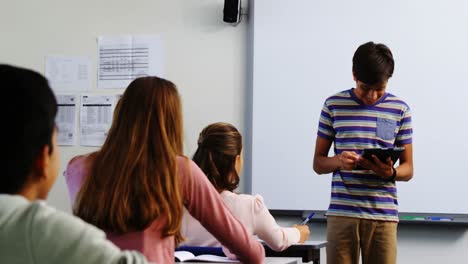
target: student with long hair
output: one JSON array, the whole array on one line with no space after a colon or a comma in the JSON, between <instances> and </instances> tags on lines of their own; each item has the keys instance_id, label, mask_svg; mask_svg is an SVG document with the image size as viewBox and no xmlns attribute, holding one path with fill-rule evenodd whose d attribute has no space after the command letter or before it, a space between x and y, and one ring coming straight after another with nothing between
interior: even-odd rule
<instances>
[{"instance_id":1,"label":"student with long hair","mask_svg":"<svg viewBox=\"0 0 468 264\"><path fill-rule=\"evenodd\" d=\"M121 251L113 244L105 238L104 232L74 216L61 212L46 204L45 200L57 177L60 163L55 122L57 111L57 101L45 77L34 71L0 63L0 86L6 99L0 105L2 120L7 126L3 128L2 157L0 161L2 172L0 179L0 262L11 264L60 264L64 263L71 264L122 264L126 263L139 264L147 263L143 255L134 251Z\"/></svg>"},{"instance_id":2,"label":"student with long hair","mask_svg":"<svg viewBox=\"0 0 468 264\"><path fill-rule=\"evenodd\" d=\"M106 231L110 240L121 248L141 250L151 261L159 263L170 263L174 261L174 249L183 239L180 231L184 207L208 229L216 238L242 261L246 263L261 263L264 259L264 250L260 243L253 239L242 225L224 205L219 195L195 163L182 155L183 147L182 113L180 97L175 85L170 81L156 77L142 77L134 80L130 84L117 104L112 125L105 142L99 151L83 156L76 157L70 162L65 172L67 183L74 206L74 213L86 221Z\"/></svg>"},{"instance_id":3,"label":"student with long hair","mask_svg":"<svg viewBox=\"0 0 468 264\"><path fill-rule=\"evenodd\" d=\"M238 130L231 124L219 122L209 125L201 131L198 141L198 148L193 157L194 162L201 168L209 180L220 194L224 202L236 217L243 223L247 230L252 235L256 235L261 239L265 241L270 248L277 251L281 251L287 248L292 244L304 242L308 237L310 233L309 229L307 225L297 225L285 228L279 226L266 207L260 195L255 195L237 194L233 192L238 186L240 180L239 176L242 166L243 161L242 154L242 137ZM186 212L183 223L182 234L188 239L184 245L191 246L219 246L222 244L214 237L195 219Z\"/></svg>"}]
</instances>

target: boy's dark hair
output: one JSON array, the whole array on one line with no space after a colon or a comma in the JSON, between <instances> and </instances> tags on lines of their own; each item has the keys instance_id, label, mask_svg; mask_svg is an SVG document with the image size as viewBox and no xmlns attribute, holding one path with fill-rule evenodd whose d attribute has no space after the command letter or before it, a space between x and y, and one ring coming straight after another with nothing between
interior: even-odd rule
<instances>
[{"instance_id":1,"label":"boy's dark hair","mask_svg":"<svg viewBox=\"0 0 468 264\"><path fill-rule=\"evenodd\" d=\"M353 72L357 80L358 80L368 85L373 85L381 83L388 80L392 76L394 69L394 63L393 56L390 50L386 45L382 44L377 44L373 42L369 42L359 46L355 53L353 57Z\"/></svg>"},{"instance_id":2,"label":"boy's dark hair","mask_svg":"<svg viewBox=\"0 0 468 264\"><path fill-rule=\"evenodd\" d=\"M3 125L2 150L1 167L3 171L0 175L0 193L15 194L22 188L33 167L34 162L45 145L50 146L50 152L52 152L52 137L55 126L55 118L57 111L57 104L56 99L45 77L34 71L4 64L0 64L0 74L1 90L4 96L4 100L0 105L0 112L3 116L2 121Z\"/></svg>"}]
</instances>

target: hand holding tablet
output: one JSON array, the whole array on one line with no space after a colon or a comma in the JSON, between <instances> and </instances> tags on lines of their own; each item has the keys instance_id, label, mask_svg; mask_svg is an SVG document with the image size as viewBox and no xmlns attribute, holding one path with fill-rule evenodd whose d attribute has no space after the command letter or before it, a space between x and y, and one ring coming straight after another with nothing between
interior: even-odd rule
<instances>
[{"instance_id":1,"label":"hand holding tablet","mask_svg":"<svg viewBox=\"0 0 468 264\"><path fill-rule=\"evenodd\" d=\"M396 147L394 148L375 148L363 149L362 154L361 152L361 157L366 159L373 163L374 163L374 161L371 155L375 155L381 162L385 163L387 162L387 158L390 157L393 162L394 165L398 159L405 148L403 147ZM359 165L357 166L356 166L355 170L361 170L366 169Z\"/></svg>"},{"instance_id":2,"label":"hand holding tablet","mask_svg":"<svg viewBox=\"0 0 468 264\"><path fill-rule=\"evenodd\" d=\"M387 158L390 157L394 164L397 160L398 160L401 154L404 150L406 148L402 147L396 147L394 148L380 148L364 149L362 152L361 156L371 161L373 160L371 155L374 155L378 157L382 162L386 163Z\"/></svg>"}]
</instances>

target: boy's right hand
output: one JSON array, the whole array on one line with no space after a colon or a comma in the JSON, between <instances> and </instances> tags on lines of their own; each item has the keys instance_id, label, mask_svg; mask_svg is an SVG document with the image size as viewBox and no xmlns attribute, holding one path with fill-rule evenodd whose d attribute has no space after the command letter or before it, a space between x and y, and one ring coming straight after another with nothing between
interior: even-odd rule
<instances>
[{"instance_id":1,"label":"boy's right hand","mask_svg":"<svg viewBox=\"0 0 468 264\"><path fill-rule=\"evenodd\" d=\"M304 243L308 238L310 234L310 231L308 226L306 225L293 225L293 227L297 228L299 230L300 234L299 244L300 243Z\"/></svg>"},{"instance_id":2,"label":"boy's right hand","mask_svg":"<svg viewBox=\"0 0 468 264\"><path fill-rule=\"evenodd\" d=\"M353 170L358 164L361 159L361 156L355 152L353 151L344 151L340 154L339 155L339 159L341 163L341 169L348 170Z\"/></svg>"}]
</instances>

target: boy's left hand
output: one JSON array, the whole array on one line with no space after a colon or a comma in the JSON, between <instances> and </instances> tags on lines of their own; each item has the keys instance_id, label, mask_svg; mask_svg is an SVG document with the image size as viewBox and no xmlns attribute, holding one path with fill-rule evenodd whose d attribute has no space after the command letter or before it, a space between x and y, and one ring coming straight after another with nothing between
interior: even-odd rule
<instances>
[{"instance_id":1,"label":"boy's left hand","mask_svg":"<svg viewBox=\"0 0 468 264\"><path fill-rule=\"evenodd\" d=\"M375 174L383 179L387 179L392 177L393 173L393 162L390 157L388 157L385 163L381 161L380 160L376 155L372 155L372 160L368 160L368 159L362 157L359 161L359 165L364 168L374 171Z\"/></svg>"}]
</instances>

